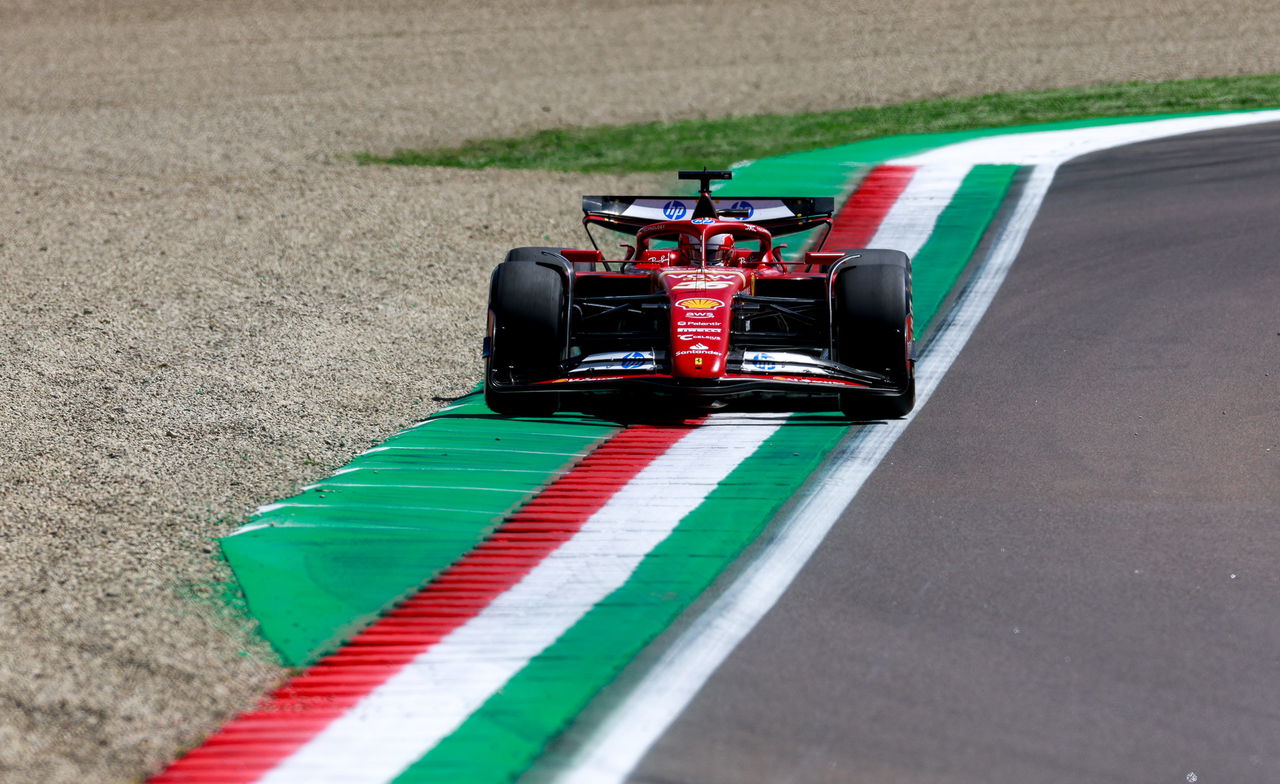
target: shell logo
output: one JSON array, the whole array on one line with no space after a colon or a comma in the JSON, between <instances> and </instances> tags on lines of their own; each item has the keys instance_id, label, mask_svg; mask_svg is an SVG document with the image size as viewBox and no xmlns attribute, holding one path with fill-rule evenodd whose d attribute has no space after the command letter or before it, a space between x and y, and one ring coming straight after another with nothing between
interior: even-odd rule
<instances>
[{"instance_id":1,"label":"shell logo","mask_svg":"<svg viewBox=\"0 0 1280 784\"><path fill-rule=\"evenodd\" d=\"M686 298L676 302L674 306L688 309L699 310L708 310L723 307L725 303L723 301L707 298Z\"/></svg>"}]
</instances>

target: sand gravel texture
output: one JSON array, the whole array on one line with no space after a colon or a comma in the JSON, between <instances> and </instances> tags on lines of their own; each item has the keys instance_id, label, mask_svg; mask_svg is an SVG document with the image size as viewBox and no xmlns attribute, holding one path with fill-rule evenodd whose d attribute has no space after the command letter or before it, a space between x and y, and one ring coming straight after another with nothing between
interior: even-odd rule
<instances>
[{"instance_id":1,"label":"sand gravel texture","mask_svg":"<svg viewBox=\"0 0 1280 784\"><path fill-rule=\"evenodd\" d=\"M1257 0L1137 0L1121 7L1100 0L836 2L410 2L99 0L0 0L0 430L0 782L129 782L154 771L284 676L250 625L206 598L226 576L210 545L255 506L289 493L476 383L487 272L510 245L577 243L577 197L584 192L653 190L655 178L356 167L342 153L441 143L562 125L816 109L995 90L1280 70L1280 9Z\"/></svg>"}]
</instances>

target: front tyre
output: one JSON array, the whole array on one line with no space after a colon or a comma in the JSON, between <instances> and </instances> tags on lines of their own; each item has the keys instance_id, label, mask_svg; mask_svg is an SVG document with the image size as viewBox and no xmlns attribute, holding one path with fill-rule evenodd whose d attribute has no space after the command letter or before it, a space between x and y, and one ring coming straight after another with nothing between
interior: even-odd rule
<instances>
[{"instance_id":1,"label":"front tyre","mask_svg":"<svg viewBox=\"0 0 1280 784\"><path fill-rule=\"evenodd\" d=\"M850 251L859 257L837 269L833 289L833 350L836 361L854 368L876 372L888 377L899 390L883 397L854 393L841 393L841 410L847 417L857 420L900 418L911 412L915 402L914 366L910 357L912 320L910 260L900 251L879 250Z\"/></svg>"},{"instance_id":2,"label":"front tyre","mask_svg":"<svg viewBox=\"0 0 1280 784\"><path fill-rule=\"evenodd\" d=\"M545 266L532 259L512 259L498 266L493 273L490 292L490 345L485 370L485 403L495 413L506 416L545 416L554 413L559 405L559 395L555 393L505 391L495 387L494 381L524 383L558 375L565 348L567 324L567 297L566 282L560 270L552 266Z\"/></svg>"}]
</instances>

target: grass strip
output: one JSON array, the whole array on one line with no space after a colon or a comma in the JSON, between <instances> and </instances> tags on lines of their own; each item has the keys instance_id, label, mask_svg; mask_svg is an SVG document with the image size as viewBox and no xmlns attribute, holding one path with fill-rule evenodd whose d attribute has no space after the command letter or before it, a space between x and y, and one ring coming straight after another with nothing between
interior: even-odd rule
<instances>
[{"instance_id":1,"label":"grass strip","mask_svg":"<svg viewBox=\"0 0 1280 784\"><path fill-rule=\"evenodd\" d=\"M545 130L523 137L473 140L457 147L399 150L386 157L362 152L354 156L359 163L477 168L493 167L581 172L662 172L693 167L725 168L740 161L850 143L882 136L933 133L1117 116L1258 109L1280 106L1280 74L1272 74L1158 82L1134 82L1087 87L924 100L885 106L793 115L762 115Z\"/></svg>"}]
</instances>

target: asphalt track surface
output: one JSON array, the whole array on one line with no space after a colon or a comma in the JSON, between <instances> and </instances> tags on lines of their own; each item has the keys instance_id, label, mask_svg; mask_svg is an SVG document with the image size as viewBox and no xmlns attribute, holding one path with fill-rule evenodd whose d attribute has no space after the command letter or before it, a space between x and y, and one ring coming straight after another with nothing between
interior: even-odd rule
<instances>
[{"instance_id":1,"label":"asphalt track surface","mask_svg":"<svg viewBox=\"0 0 1280 784\"><path fill-rule=\"evenodd\" d=\"M1175 137L1085 156L1061 168L1008 279L954 367L780 602L724 664L634 772L638 782L1202 782L1280 781L1280 514L1280 124Z\"/></svg>"}]
</instances>

